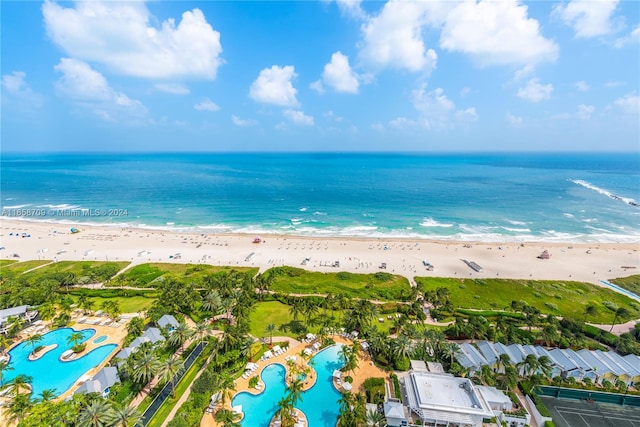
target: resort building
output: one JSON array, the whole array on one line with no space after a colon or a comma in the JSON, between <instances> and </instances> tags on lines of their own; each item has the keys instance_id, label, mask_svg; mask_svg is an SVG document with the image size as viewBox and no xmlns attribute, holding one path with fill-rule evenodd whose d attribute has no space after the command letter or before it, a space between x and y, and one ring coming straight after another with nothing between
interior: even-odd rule
<instances>
[{"instance_id":1,"label":"resort building","mask_svg":"<svg viewBox=\"0 0 640 427\"><path fill-rule=\"evenodd\" d=\"M159 327L171 331L178 327L179 326L179 322L177 320L173 315L165 314L156 322Z\"/></svg>"},{"instance_id":2,"label":"resort building","mask_svg":"<svg viewBox=\"0 0 640 427\"><path fill-rule=\"evenodd\" d=\"M487 341L481 341L476 343L478 350L473 344L465 343L459 345L459 350L456 355L458 363L472 373L480 371L483 364L497 370L497 361L501 354L508 354L511 364L516 365L521 362L529 355L534 355L537 359L545 355L551 363L550 377L573 378L580 381L589 378L592 382L601 384L605 379L613 383L619 380L630 386L640 383L640 357L635 355L622 356L612 351L590 350L585 349L577 350L556 348L548 350L540 346L513 344L506 346L500 343L495 343Z\"/></svg>"},{"instance_id":3,"label":"resort building","mask_svg":"<svg viewBox=\"0 0 640 427\"><path fill-rule=\"evenodd\" d=\"M8 324L10 318L24 318L30 322L36 318L39 313L35 310L30 311L28 305L24 305L0 310L0 333L6 334L8 331Z\"/></svg>"},{"instance_id":4,"label":"resort building","mask_svg":"<svg viewBox=\"0 0 640 427\"><path fill-rule=\"evenodd\" d=\"M420 418L423 425L436 425L440 424L452 426L482 426L483 420L491 418L495 415L484 398L469 379L455 377L448 374L439 374L422 371L412 371L404 380L406 402L411 412Z\"/></svg>"},{"instance_id":5,"label":"resort building","mask_svg":"<svg viewBox=\"0 0 640 427\"><path fill-rule=\"evenodd\" d=\"M100 393L104 399L108 396L111 387L116 383L120 382L117 370L117 368L107 366L102 369L90 380L84 383L76 390L74 394L87 393Z\"/></svg>"},{"instance_id":6,"label":"resort building","mask_svg":"<svg viewBox=\"0 0 640 427\"><path fill-rule=\"evenodd\" d=\"M159 342L162 342L166 340L162 334L160 329L153 327L148 327L141 336L136 338L130 343L128 347L122 348L115 356L116 359L121 359L118 363L119 368L129 356L136 351L138 347L144 343L149 342L155 345Z\"/></svg>"},{"instance_id":7,"label":"resort building","mask_svg":"<svg viewBox=\"0 0 640 427\"><path fill-rule=\"evenodd\" d=\"M468 369L471 374L476 373L481 371L482 366L486 365L493 366L487 360L472 344L468 343L463 343L458 345L459 349L456 355L457 359L459 363L463 368Z\"/></svg>"},{"instance_id":8,"label":"resort building","mask_svg":"<svg viewBox=\"0 0 640 427\"><path fill-rule=\"evenodd\" d=\"M407 426L408 422L405 415L403 403L389 401L384 403L383 407L386 420L387 426L392 427L396 427Z\"/></svg>"},{"instance_id":9,"label":"resort building","mask_svg":"<svg viewBox=\"0 0 640 427\"><path fill-rule=\"evenodd\" d=\"M476 386L477 389L489 405L498 420L505 423L511 427L523 427L530 424L531 416L526 410L521 410L522 415L516 414L514 412L514 405L510 398L501 391L494 387L484 386Z\"/></svg>"}]
</instances>

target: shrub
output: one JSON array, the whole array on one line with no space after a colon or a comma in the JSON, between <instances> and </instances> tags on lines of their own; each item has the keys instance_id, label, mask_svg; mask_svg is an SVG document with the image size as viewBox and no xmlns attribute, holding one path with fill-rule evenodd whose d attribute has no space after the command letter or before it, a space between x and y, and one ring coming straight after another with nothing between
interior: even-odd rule
<instances>
[{"instance_id":1,"label":"shrub","mask_svg":"<svg viewBox=\"0 0 640 427\"><path fill-rule=\"evenodd\" d=\"M391 378L393 382L394 388L394 392L395 398L400 399L402 398L400 386L399 381L397 375L393 374L391 374Z\"/></svg>"},{"instance_id":2,"label":"shrub","mask_svg":"<svg viewBox=\"0 0 640 427\"><path fill-rule=\"evenodd\" d=\"M215 384L214 380L215 380L214 376L209 370L205 370L194 382L192 388L192 393L207 394L213 392L214 384Z\"/></svg>"},{"instance_id":3,"label":"shrub","mask_svg":"<svg viewBox=\"0 0 640 427\"><path fill-rule=\"evenodd\" d=\"M254 376L250 378L248 384L250 388L254 388L259 382L259 380L258 376Z\"/></svg>"},{"instance_id":4,"label":"shrub","mask_svg":"<svg viewBox=\"0 0 640 427\"><path fill-rule=\"evenodd\" d=\"M408 371L410 367L410 361L408 358L404 357L405 358L396 358L394 361L394 366L395 370L402 371Z\"/></svg>"}]
</instances>

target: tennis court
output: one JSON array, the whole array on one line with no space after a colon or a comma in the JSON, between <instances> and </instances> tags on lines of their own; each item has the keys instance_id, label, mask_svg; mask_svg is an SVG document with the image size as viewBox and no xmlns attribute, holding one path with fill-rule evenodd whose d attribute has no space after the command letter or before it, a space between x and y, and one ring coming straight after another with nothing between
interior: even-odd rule
<instances>
[{"instance_id":1,"label":"tennis court","mask_svg":"<svg viewBox=\"0 0 640 427\"><path fill-rule=\"evenodd\" d=\"M640 407L626 406L611 404L568 399L543 396L539 396L552 415L554 424L558 427L640 427Z\"/></svg>"}]
</instances>

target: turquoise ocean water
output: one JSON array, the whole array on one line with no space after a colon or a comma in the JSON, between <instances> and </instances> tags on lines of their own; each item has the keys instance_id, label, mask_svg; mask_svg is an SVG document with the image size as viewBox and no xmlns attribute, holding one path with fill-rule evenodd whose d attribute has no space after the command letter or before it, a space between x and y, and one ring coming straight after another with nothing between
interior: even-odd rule
<instances>
[{"instance_id":1,"label":"turquoise ocean water","mask_svg":"<svg viewBox=\"0 0 640 427\"><path fill-rule=\"evenodd\" d=\"M318 154L195 154L23 155L3 154L0 165L1 190L0 205L3 217L21 217L26 220L127 225L161 229L195 230L202 233L217 232L271 233L320 236L406 237L456 240L517 241L640 242L640 158L637 153L621 154Z\"/></svg>"}]
</instances>

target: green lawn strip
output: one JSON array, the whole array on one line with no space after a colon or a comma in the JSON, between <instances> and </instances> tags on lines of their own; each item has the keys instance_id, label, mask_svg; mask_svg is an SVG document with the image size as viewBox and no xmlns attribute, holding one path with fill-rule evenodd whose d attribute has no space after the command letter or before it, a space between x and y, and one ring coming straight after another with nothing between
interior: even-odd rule
<instances>
[{"instance_id":1,"label":"green lawn strip","mask_svg":"<svg viewBox=\"0 0 640 427\"><path fill-rule=\"evenodd\" d=\"M442 286L449 290L451 303L457 308L488 310L502 310L511 311L510 305L512 301L522 301L537 308L544 313L576 319L583 319L585 306L590 303L597 307L597 315L588 317L587 321L591 323L611 323L614 317L614 311L606 307L605 303L612 307L627 307L631 313L630 318L640 318L640 305L631 299L609 289L582 282L564 281L547 281L496 279L467 279L415 277L419 289L423 292L434 291Z\"/></svg>"},{"instance_id":2,"label":"green lawn strip","mask_svg":"<svg viewBox=\"0 0 640 427\"><path fill-rule=\"evenodd\" d=\"M28 270L53 262L50 260L32 260L28 261L18 262L11 260L1 260L0 267L2 267L2 275L4 276L5 274L10 275L14 277L23 273Z\"/></svg>"},{"instance_id":3,"label":"green lawn strip","mask_svg":"<svg viewBox=\"0 0 640 427\"><path fill-rule=\"evenodd\" d=\"M118 276L109 284L113 286L134 286L141 287L154 286L154 281L161 277L166 278L172 277L201 285L205 276L229 272L233 270L240 272L249 272L253 275L257 274L258 268L222 266L217 266L202 264L184 264L162 263L148 263L138 265L129 269Z\"/></svg>"},{"instance_id":4,"label":"green lawn strip","mask_svg":"<svg viewBox=\"0 0 640 427\"><path fill-rule=\"evenodd\" d=\"M147 425L147 427L160 427L166 419L173 408L174 408L178 401L195 379L198 372L202 367L205 361L199 357L197 361L193 364L175 387L175 398L168 397Z\"/></svg>"},{"instance_id":5,"label":"green lawn strip","mask_svg":"<svg viewBox=\"0 0 640 427\"><path fill-rule=\"evenodd\" d=\"M129 264L129 262L86 261L60 261L45 266L36 270L23 274L22 277L30 282L34 282L48 278L46 277L63 273L66 274L70 273L76 275L76 283L82 283L101 282L106 280L115 275L116 273Z\"/></svg>"},{"instance_id":6,"label":"green lawn strip","mask_svg":"<svg viewBox=\"0 0 640 427\"><path fill-rule=\"evenodd\" d=\"M617 278L609 280L612 283L616 284L616 285L634 293L640 296L640 274L621 278Z\"/></svg>"},{"instance_id":7,"label":"green lawn strip","mask_svg":"<svg viewBox=\"0 0 640 427\"><path fill-rule=\"evenodd\" d=\"M88 296L88 299L94 303L93 309L98 310L104 301L112 301L118 303L121 313L132 313L146 311L152 304L155 300L155 298L140 296L117 296L108 298L95 296ZM71 293L70 298L76 302L79 297Z\"/></svg>"},{"instance_id":8,"label":"green lawn strip","mask_svg":"<svg viewBox=\"0 0 640 427\"><path fill-rule=\"evenodd\" d=\"M5 267L11 264L13 264L19 262L16 260L0 260L0 267Z\"/></svg>"},{"instance_id":9,"label":"green lawn strip","mask_svg":"<svg viewBox=\"0 0 640 427\"><path fill-rule=\"evenodd\" d=\"M291 267L276 267L269 270L264 274L271 276L273 280L270 288L274 291L292 294L326 294L331 293L336 294L341 293L354 298L362 298L366 299L404 301L409 299L411 295L411 288L407 278L382 272L371 274L358 274L346 272L326 273L309 271Z\"/></svg>"}]
</instances>

